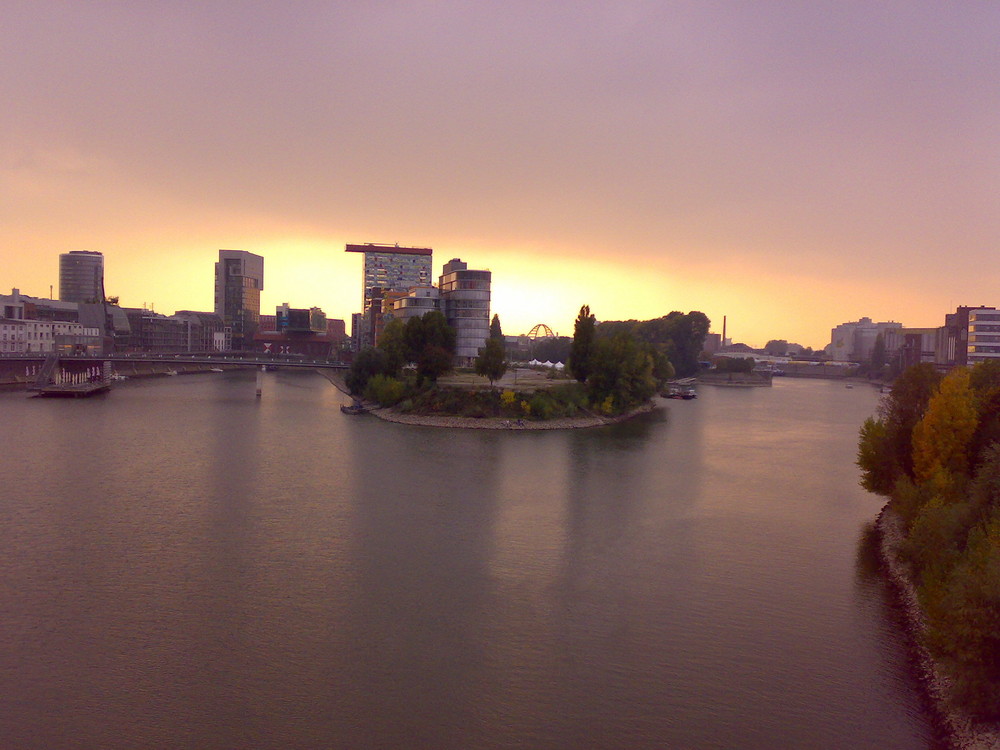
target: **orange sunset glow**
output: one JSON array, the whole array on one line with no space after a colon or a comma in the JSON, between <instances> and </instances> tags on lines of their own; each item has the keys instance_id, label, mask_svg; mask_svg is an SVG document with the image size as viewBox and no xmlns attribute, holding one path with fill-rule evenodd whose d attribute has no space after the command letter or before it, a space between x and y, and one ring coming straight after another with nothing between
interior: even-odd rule
<instances>
[{"instance_id":1,"label":"orange sunset glow","mask_svg":"<svg viewBox=\"0 0 1000 750\"><path fill-rule=\"evenodd\" d=\"M522 333L541 321L568 335L580 305L588 303L599 319L647 319L675 311L703 310L719 332L725 314L732 339L758 347L774 337L822 348L836 324L863 316L933 327L957 304L1000 305L997 125L1000 70L992 55L1000 10L991 4L767 5L675 3L430 4L300 3L293 9L263 3L99 4L38 1L8 8L0 35L0 288L43 297L58 291L58 254L76 249L104 252L107 292L128 306L153 305L157 311L212 310L213 266L220 248L245 249L266 258L262 311L286 301L347 320L361 308L360 258L343 252L346 243L385 242L434 247L434 275L453 256L493 272L493 308L507 333Z\"/></svg>"}]
</instances>

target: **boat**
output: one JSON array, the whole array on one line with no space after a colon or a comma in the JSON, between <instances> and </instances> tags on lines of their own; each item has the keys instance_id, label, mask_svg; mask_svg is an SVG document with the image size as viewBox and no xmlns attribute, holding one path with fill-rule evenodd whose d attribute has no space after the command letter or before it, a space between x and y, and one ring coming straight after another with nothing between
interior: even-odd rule
<instances>
[{"instance_id":1,"label":"boat","mask_svg":"<svg viewBox=\"0 0 1000 750\"><path fill-rule=\"evenodd\" d=\"M689 400L697 398L697 393L694 388L690 387L671 386L665 395L664 398Z\"/></svg>"},{"instance_id":2,"label":"boat","mask_svg":"<svg viewBox=\"0 0 1000 750\"><path fill-rule=\"evenodd\" d=\"M75 384L52 384L36 388L35 397L49 397L74 398L87 397L106 392L111 389L111 383L103 380L94 381Z\"/></svg>"},{"instance_id":3,"label":"boat","mask_svg":"<svg viewBox=\"0 0 1000 750\"><path fill-rule=\"evenodd\" d=\"M221 373L225 371L221 368L215 367L211 368L209 368L209 372L217 373Z\"/></svg>"},{"instance_id":4,"label":"boat","mask_svg":"<svg viewBox=\"0 0 1000 750\"><path fill-rule=\"evenodd\" d=\"M362 414L367 412L367 408L359 402L355 402L349 406L344 404L340 406L342 413L353 415Z\"/></svg>"}]
</instances>

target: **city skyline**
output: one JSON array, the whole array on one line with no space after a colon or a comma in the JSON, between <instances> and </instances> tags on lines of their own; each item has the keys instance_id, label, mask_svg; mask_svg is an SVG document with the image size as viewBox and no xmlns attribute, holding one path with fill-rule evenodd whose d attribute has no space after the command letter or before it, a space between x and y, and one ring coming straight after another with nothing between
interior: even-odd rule
<instances>
[{"instance_id":1,"label":"city skyline","mask_svg":"<svg viewBox=\"0 0 1000 750\"><path fill-rule=\"evenodd\" d=\"M994 247L1000 228L995 202L1000 166L995 142L1000 69L992 58L1000 8L991 5L930 3L770 5L667 3L512 5L301 3L294 13L264 4L91 6L40 1L8 10L0 37L0 93L7 104L0 113L0 283L39 297L58 290L58 255L83 249L104 253L106 294L161 310L212 310L211 267L219 248L239 248L268 258L268 280L260 306L314 305L345 321L357 310L359 260L342 253L350 242L384 242L435 248L434 278L447 259L460 256L493 273L493 308L511 334L544 322L565 336L584 303L602 320L658 317L673 310L705 312L717 333L726 314L732 338L759 347L773 337L820 348L834 326L863 316L929 327L958 305L996 305L1000 269Z\"/></svg>"}]
</instances>

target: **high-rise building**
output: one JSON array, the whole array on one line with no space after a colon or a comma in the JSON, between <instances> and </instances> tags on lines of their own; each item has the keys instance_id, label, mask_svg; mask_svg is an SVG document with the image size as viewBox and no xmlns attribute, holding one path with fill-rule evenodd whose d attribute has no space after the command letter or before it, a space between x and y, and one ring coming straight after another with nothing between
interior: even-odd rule
<instances>
[{"instance_id":1,"label":"high-rise building","mask_svg":"<svg viewBox=\"0 0 1000 750\"><path fill-rule=\"evenodd\" d=\"M491 271L485 270L468 270L467 264L456 258L445 265L439 280L439 290L441 309L449 323L456 331L455 359L459 365L469 365L478 355L489 335L490 317Z\"/></svg>"},{"instance_id":2,"label":"high-rise building","mask_svg":"<svg viewBox=\"0 0 1000 750\"><path fill-rule=\"evenodd\" d=\"M263 257L245 250L219 250L219 260L215 265L215 313L223 318L225 326L231 329L232 347L238 350L251 349L259 321L260 309L260 293L263 288Z\"/></svg>"},{"instance_id":3,"label":"high-rise building","mask_svg":"<svg viewBox=\"0 0 1000 750\"><path fill-rule=\"evenodd\" d=\"M73 251L59 255L59 300L66 302L102 302L104 298L104 261L102 253L94 251Z\"/></svg>"},{"instance_id":4,"label":"high-rise building","mask_svg":"<svg viewBox=\"0 0 1000 750\"><path fill-rule=\"evenodd\" d=\"M386 291L405 292L416 286L425 286L431 284L432 262L432 248L406 247L385 244L368 243L346 245L346 252L364 253L362 298L364 319L361 326L354 332L356 347L374 346L376 332L381 326L382 305Z\"/></svg>"},{"instance_id":5,"label":"high-rise building","mask_svg":"<svg viewBox=\"0 0 1000 750\"><path fill-rule=\"evenodd\" d=\"M346 245L346 252L358 252L364 254L363 288L363 310L367 310L377 295L373 290L407 291L412 287L431 284L432 248L404 247L393 245L368 243L363 245L350 244Z\"/></svg>"}]
</instances>

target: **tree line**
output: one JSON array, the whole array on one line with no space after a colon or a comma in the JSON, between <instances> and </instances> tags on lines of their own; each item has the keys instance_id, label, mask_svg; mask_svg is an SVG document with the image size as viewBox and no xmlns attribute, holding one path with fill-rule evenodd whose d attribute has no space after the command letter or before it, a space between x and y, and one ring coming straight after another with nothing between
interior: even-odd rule
<instances>
[{"instance_id":1,"label":"tree line","mask_svg":"<svg viewBox=\"0 0 1000 750\"><path fill-rule=\"evenodd\" d=\"M983 362L971 368L956 368L943 377L930 363L911 366L899 376L875 416L866 420L861 429L857 459L864 488L889 498L889 508L900 516L906 536L899 553L909 566L927 622L925 645L951 676L957 701L980 719L1000 720L1000 471L1000 362Z\"/></svg>"}]
</instances>

